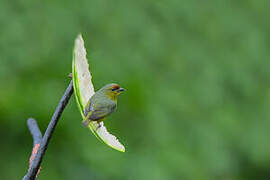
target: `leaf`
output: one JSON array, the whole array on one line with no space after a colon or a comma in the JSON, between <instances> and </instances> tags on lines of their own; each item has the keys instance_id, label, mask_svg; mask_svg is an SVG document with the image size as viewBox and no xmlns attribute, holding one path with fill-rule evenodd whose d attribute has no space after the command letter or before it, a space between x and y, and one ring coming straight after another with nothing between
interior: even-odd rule
<instances>
[{"instance_id":1,"label":"leaf","mask_svg":"<svg viewBox=\"0 0 270 180\"><path fill-rule=\"evenodd\" d=\"M83 39L81 35L78 35L78 36L75 41L75 44L73 52L72 71L72 75L74 91L77 104L78 104L79 110L82 116L83 119L84 117L84 110L87 103L90 98L95 92L94 93L94 88L92 82L92 78L91 74L89 70L89 66L88 61L86 57L86 52ZM98 139L106 144L112 148L122 152L125 152L125 147L120 143L116 137L108 132L103 122L101 122L102 127L98 128L97 129L98 125L95 121L91 121L89 125L89 128L92 132Z\"/></svg>"}]
</instances>

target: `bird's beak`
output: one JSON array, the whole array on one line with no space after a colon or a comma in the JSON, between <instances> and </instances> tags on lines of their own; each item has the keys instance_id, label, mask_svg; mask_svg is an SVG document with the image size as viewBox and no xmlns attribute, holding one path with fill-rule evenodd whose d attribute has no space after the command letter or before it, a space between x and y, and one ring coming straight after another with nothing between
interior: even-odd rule
<instances>
[{"instance_id":1,"label":"bird's beak","mask_svg":"<svg viewBox=\"0 0 270 180\"><path fill-rule=\"evenodd\" d=\"M118 92L121 93L119 92L127 91L123 88L119 88Z\"/></svg>"}]
</instances>

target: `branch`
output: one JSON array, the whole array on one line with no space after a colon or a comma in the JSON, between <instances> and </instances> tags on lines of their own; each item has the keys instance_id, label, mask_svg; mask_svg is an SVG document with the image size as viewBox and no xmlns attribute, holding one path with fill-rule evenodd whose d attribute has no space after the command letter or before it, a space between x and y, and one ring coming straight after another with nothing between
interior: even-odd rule
<instances>
[{"instance_id":1,"label":"branch","mask_svg":"<svg viewBox=\"0 0 270 180\"><path fill-rule=\"evenodd\" d=\"M73 86L72 79L69 85L59 103L48 126L44 135L40 146L34 159L32 164L27 173L24 177L23 180L34 180L38 171L44 155L49 143L51 137L53 133L59 119L71 96L73 92Z\"/></svg>"},{"instance_id":2,"label":"branch","mask_svg":"<svg viewBox=\"0 0 270 180\"><path fill-rule=\"evenodd\" d=\"M33 159L35 158L37 151L42 141L42 135L39 128L37 123L35 119L31 118L30 117L27 121L27 123L29 130L32 135L33 139L33 146L32 153L29 160L29 169L32 165ZM38 176L40 171L41 167L40 167L35 177L36 180Z\"/></svg>"},{"instance_id":3,"label":"branch","mask_svg":"<svg viewBox=\"0 0 270 180\"><path fill-rule=\"evenodd\" d=\"M33 148L36 144L40 144L42 140L42 135L35 119L31 118L30 117L27 121L27 123L29 130L32 135L33 139Z\"/></svg>"}]
</instances>

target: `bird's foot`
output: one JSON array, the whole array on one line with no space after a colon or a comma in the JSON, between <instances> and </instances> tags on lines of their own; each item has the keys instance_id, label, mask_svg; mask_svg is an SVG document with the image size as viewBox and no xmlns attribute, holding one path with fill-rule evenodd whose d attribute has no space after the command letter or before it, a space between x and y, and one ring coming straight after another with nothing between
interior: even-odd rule
<instances>
[{"instance_id":1,"label":"bird's foot","mask_svg":"<svg viewBox=\"0 0 270 180\"><path fill-rule=\"evenodd\" d=\"M96 131L102 126L101 123L98 123L98 128L97 126Z\"/></svg>"}]
</instances>

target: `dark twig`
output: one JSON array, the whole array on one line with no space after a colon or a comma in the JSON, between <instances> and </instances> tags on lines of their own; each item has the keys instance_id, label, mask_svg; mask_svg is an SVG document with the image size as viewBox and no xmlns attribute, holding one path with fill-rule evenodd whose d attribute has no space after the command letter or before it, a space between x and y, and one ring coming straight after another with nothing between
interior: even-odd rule
<instances>
[{"instance_id":1,"label":"dark twig","mask_svg":"<svg viewBox=\"0 0 270 180\"><path fill-rule=\"evenodd\" d=\"M39 128L37 123L35 119L31 118L30 117L27 121L27 123L29 130L32 135L33 139L33 148L36 144L40 144L42 140L42 135Z\"/></svg>"},{"instance_id":2,"label":"dark twig","mask_svg":"<svg viewBox=\"0 0 270 180\"><path fill-rule=\"evenodd\" d=\"M35 119L31 118L30 117L27 121L27 125L29 130L32 135L33 139L33 148L31 156L29 160L29 170L32 165L33 161L36 156L37 152L42 140L42 135L40 131L37 123ZM39 167L38 171L35 177L36 180L38 176L40 171L41 167Z\"/></svg>"},{"instance_id":3,"label":"dark twig","mask_svg":"<svg viewBox=\"0 0 270 180\"><path fill-rule=\"evenodd\" d=\"M39 147L36 155L31 166L28 171L28 172L23 179L24 180L34 180L38 171L44 155L48 145L51 137L59 119L71 96L73 92L73 88L72 79L69 85L59 103L47 128L42 140L40 147Z\"/></svg>"},{"instance_id":4,"label":"dark twig","mask_svg":"<svg viewBox=\"0 0 270 180\"><path fill-rule=\"evenodd\" d=\"M33 139L33 147L31 156L29 160L29 169L32 165L33 159L35 158L37 151L41 143L42 139L42 135L39 128L37 123L35 119L31 118L30 117L27 121L27 123L29 130L32 135ZM40 167L35 177L36 180L38 176L40 171L41 167Z\"/></svg>"}]
</instances>

